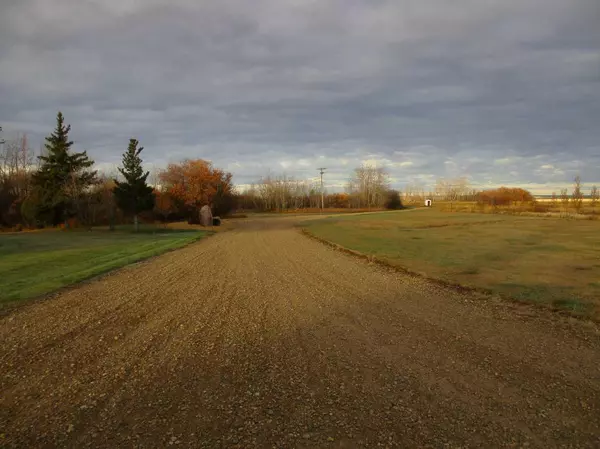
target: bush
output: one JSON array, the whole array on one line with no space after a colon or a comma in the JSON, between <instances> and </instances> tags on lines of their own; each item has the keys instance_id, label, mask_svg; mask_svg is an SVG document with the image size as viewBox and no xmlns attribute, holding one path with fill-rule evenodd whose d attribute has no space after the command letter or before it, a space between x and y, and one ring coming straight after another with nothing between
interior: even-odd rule
<instances>
[{"instance_id":1,"label":"bush","mask_svg":"<svg viewBox=\"0 0 600 449\"><path fill-rule=\"evenodd\" d=\"M526 202L534 202L535 200L532 194L527 190L519 188L512 188L502 187L495 189L485 190L477 194L477 203L495 206L505 206L517 202L523 203Z\"/></svg>"},{"instance_id":2,"label":"bush","mask_svg":"<svg viewBox=\"0 0 600 449\"><path fill-rule=\"evenodd\" d=\"M537 213L546 213L550 211L551 207L547 204L537 202L533 204L533 211Z\"/></svg>"},{"instance_id":3,"label":"bush","mask_svg":"<svg viewBox=\"0 0 600 449\"><path fill-rule=\"evenodd\" d=\"M385 208L389 210L395 210L402 209L403 207L400 197L399 192L395 190L390 190L387 194L387 200L386 198Z\"/></svg>"},{"instance_id":4,"label":"bush","mask_svg":"<svg viewBox=\"0 0 600 449\"><path fill-rule=\"evenodd\" d=\"M193 214L189 216L188 219L187 223L191 225L196 225L200 224L200 220L198 215L194 214Z\"/></svg>"}]
</instances>

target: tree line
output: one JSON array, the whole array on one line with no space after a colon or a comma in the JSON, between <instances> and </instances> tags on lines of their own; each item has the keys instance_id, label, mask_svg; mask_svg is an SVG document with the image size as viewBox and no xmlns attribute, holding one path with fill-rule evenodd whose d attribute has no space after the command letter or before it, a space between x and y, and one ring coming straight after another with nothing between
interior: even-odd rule
<instances>
[{"instance_id":1,"label":"tree line","mask_svg":"<svg viewBox=\"0 0 600 449\"><path fill-rule=\"evenodd\" d=\"M24 134L8 142L0 150L0 227L9 228L82 225L86 226L119 224L131 220L137 228L140 219L147 221L162 221L187 220L191 223L199 223L199 210L204 205L209 204L214 215L224 216L236 209L279 212L306 209L319 209L321 205L321 186L318 182L270 175L238 192L234 187L231 174L202 159L187 160L170 164L158 173L152 184L148 183L149 172L144 170L141 155L143 149L137 139L130 139L116 177L94 170L94 162L85 151L75 152L69 136L71 127L65 123L63 115L58 112L54 131L46 138L42 154L36 158ZM361 210L400 209L405 204L423 205L426 199L454 202L461 201L477 202L482 205L501 206L517 203L534 203L534 196L525 189L503 187L496 189L478 190L470 186L467 178L438 179L433 189L428 190L417 184L406 184L402 192L392 189L389 175L384 168L362 165L354 170L348 180L343 192L323 192L324 207L328 208ZM570 206L580 213L583 207L584 194L580 177L575 177L572 193L563 188L559 195L552 193L552 206L560 204L566 211ZM593 185L589 196L593 207L600 201L599 189Z\"/></svg>"},{"instance_id":2,"label":"tree line","mask_svg":"<svg viewBox=\"0 0 600 449\"><path fill-rule=\"evenodd\" d=\"M238 194L238 204L241 209L250 210L282 212L284 211L321 208L321 187L319 182L308 180L300 180L282 175L278 176L270 175L252 184ZM399 209L403 206L398 192L390 187L389 174L382 168L378 168L368 165L364 165L354 170L346 185L345 192L337 193L328 193L324 188L323 195L324 208L373 210L382 209Z\"/></svg>"},{"instance_id":3,"label":"tree line","mask_svg":"<svg viewBox=\"0 0 600 449\"><path fill-rule=\"evenodd\" d=\"M406 204L422 204L425 199L448 202L475 202L481 205L502 206L518 203L533 203L537 200L532 193L524 188L514 187L501 187L481 190L470 186L467 177L460 177L451 179L441 178L437 180L433 188L427 191L424 187L417 184L407 184L401 195ZM557 207L560 202L563 206L568 205L578 212L582 211L584 201L587 197L590 201L590 206L595 207L600 201L600 190L594 185L590 187L589 194L585 195L582 181L580 176L575 176L571 192L566 188L561 189L559 194L553 192L551 198L551 204Z\"/></svg>"},{"instance_id":4,"label":"tree line","mask_svg":"<svg viewBox=\"0 0 600 449\"><path fill-rule=\"evenodd\" d=\"M537 204L536 198L527 190L520 188L511 188L503 187L492 189L484 190L476 194L475 199L479 204L495 206L508 206L512 204L522 204L526 203L532 205L538 212L549 211L543 204L547 204L553 208L561 207L566 214L571 207L577 213L584 213L584 201L586 197L582 183L581 177L579 175L574 178L571 194L567 188L562 188L559 195L553 192L548 203ZM595 185L590 188L589 197L592 214L596 212L594 209L600 200L599 189Z\"/></svg>"},{"instance_id":5,"label":"tree line","mask_svg":"<svg viewBox=\"0 0 600 449\"><path fill-rule=\"evenodd\" d=\"M86 152L73 151L73 141L68 137L72 127L66 123L62 112L57 113L55 130L45 139L43 153L35 159L25 134L5 144L0 154L0 227L9 227L19 229L23 227L41 227L63 225L67 227L77 224L88 226L99 225L111 225L132 221L137 230L140 218L147 221L160 220L186 219L193 223L199 223L199 209L206 204L211 205L214 214L225 215L235 206L235 199L231 174L215 167L208 161L200 159L173 163L159 173L158 182L153 185L148 184L149 172L144 170L141 155L143 149L137 139L131 138L118 169L119 176L111 177L94 169L94 162Z\"/></svg>"}]
</instances>

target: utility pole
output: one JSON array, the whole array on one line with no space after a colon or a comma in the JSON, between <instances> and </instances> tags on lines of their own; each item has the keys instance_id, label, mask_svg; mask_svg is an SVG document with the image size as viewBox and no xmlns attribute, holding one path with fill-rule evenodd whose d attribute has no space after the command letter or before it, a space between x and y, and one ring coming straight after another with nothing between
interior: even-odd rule
<instances>
[{"instance_id":1,"label":"utility pole","mask_svg":"<svg viewBox=\"0 0 600 449\"><path fill-rule=\"evenodd\" d=\"M320 173L321 193L321 213L323 213L324 209L324 199L323 180L323 175L326 169L325 167L320 167L322 168L318 168L318 169Z\"/></svg>"}]
</instances>

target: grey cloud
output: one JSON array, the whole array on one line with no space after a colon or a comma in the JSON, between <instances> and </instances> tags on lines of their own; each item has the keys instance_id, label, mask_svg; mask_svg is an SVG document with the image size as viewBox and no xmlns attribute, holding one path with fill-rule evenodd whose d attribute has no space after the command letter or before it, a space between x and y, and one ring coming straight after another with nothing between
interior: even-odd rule
<instances>
[{"instance_id":1,"label":"grey cloud","mask_svg":"<svg viewBox=\"0 0 600 449\"><path fill-rule=\"evenodd\" d=\"M538 183L568 182L578 170L584 179L600 181L600 129L597 125L600 111L600 5L596 0L455 1L287 1L261 0L257 2L135 1L8 0L0 19L0 121L6 129L26 130L39 140L51 129L56 110L61 108L73 126L73 138L103 164L117 163L129 137L137 136L146 147L145 155L150 163L163 164L181 157L206 157L232 170L241 183L271 171L287 171L299 177L312 176L321 155L330 162L330 184L340 184L355 164L371 158L387 165L400 187L405 182L466 174L475 182ZM492 161L513 155L515 161L499 166ZM543 164L558 167L552 174L540 168Z\"/></svg>"}]
</instances>

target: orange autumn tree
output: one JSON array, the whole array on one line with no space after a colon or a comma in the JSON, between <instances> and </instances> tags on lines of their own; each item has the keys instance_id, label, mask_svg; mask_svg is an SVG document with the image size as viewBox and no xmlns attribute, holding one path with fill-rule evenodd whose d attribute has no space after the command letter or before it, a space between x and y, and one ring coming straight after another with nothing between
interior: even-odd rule
<instances>
[{"instance_id":1,"label":"orange autumn tree","mask_svg":"<svg viewBox=\"0 0 600 449\"><path fill-rule=\"evenodd\" d=\"M166 191L154 189L155 200L154 213L160 216L162 222L167 222L171 214L175 213L177 209L171 195Z\"/></svg>"},{"instance_id":2,"label":"orange autumn tree","mask_svg":"<svg viewBox=\"0 0 600 449\"><path fill-rule=\"evenodd\" d=\"M199 210L203 205L211 204L214 215L224 215L229 211L227 207L233 195L232 177L231 173L226 172L213 166L211 162L200 159L186 160L180 163L168 165L167 169L160 174L160 178L164 191L175 201L179 208L184 209L186 213L193 223L199 220Z\"/></svg>"},{"instance_id":3,"label":"orange autumn tree","mask_svg":"<svg viewBox=\"0 0 600 449\"><path fill-rule=\"evenodd\" d=\"M336 208L348 208L350 205L350 196L346 193L335 193L335 194L328 195L327 201L328 200L329 207Z\"/></svg>"},{"instance_id":4,"label":"orange autumn tree","mask_svg":"<svg viewBox=\"0 0 600 449\"><path fill-rule=\"evenodd\" d=\"M499 206L509 205L512 203L532 202L536 200L529 191L521 188L513 188L501 187L496 189L491 189L482 191L477 194L477 201L481 204L485 204Z\"/></svg>"}]
</instances>

